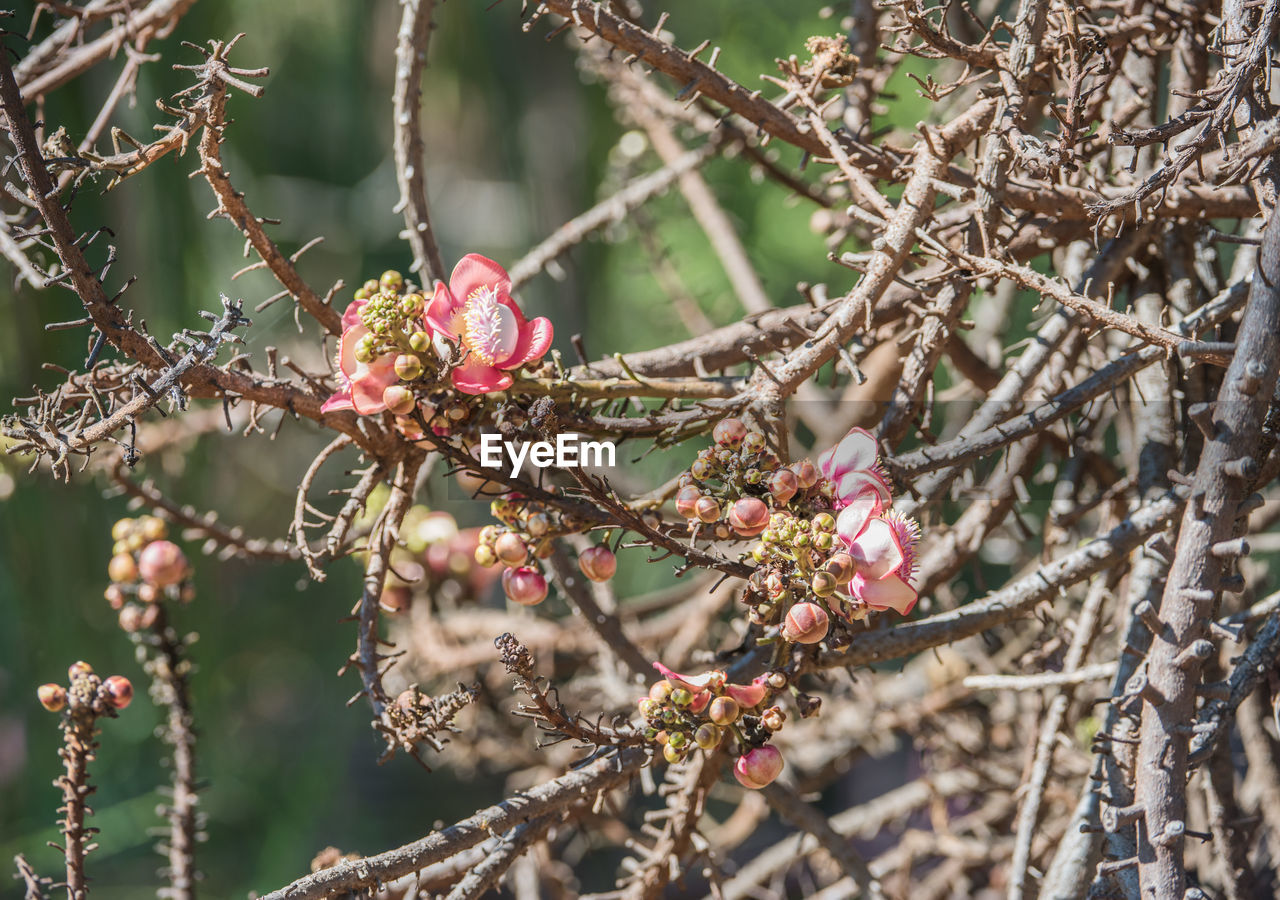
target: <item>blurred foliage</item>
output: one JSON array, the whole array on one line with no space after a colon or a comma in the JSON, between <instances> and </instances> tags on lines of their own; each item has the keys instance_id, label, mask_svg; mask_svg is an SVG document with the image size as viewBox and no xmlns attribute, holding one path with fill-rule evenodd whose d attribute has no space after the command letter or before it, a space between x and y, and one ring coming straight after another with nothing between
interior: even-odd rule
<instances>
[{"instance_id":1,"label":"blurred foliage","mask_svg":"<svg viewBox=\"0 0 1280 900\"><path fill-rule=\"evenodd\" d=\"M448 749L430 777L402 758L379 769L364 706L344 708L356 681L334 677L354 638L350 625L338 624L358 590L355 566L336 564L323 584L306 583L301 565L268 566L197 558L198 601L181 613L180 625L196 632L194 693L209 839L200 856L208 896L239 896L288 882L326 844L368 852L399 844L501 797L504 785L494 777L461 784L450 774ZM326 241L303 257L302 272L318 289L406 265L390 146L390 95L398 3L355 4L334 0L198 2L171 37L150 47L165 58L142 68L135 105L122 104L114 122L141 140L159 118L153 104L189 83L171 64L195 61L195 52L178 44L246 34L232 56L237 65L272 69L262 100L233 94L224 154L234 181L257 214L282 219L270 232L288 253L320 234ZM432 210L446 261L475 250L509 263L566 219L600 199L622 132L597 85L583 83L567 41L520 33L517 4L441 4L424 94ZM140 669L102 596L112 523L127 507L87 473L64 485L24 473L21 461L6 457L0 485L0 769L0 861L25 851L39 870L56 871L53 777L58 773L54 722L35 704L34 685L63 678L66 665L79 658L142 682ZM166 159L107 194L89 184L72 211L78 226L110 225L119 254L109 284L139 276L126 300L159 336L188 325L224 291L255 305L277 289L262 271L230 279L244 263L242 240L226 221L205 221L213 201L190 155ZM562 259L568 279L537 278L522 294L526 307L555 319L560 350L571 359L568 336L581 331L590 353L638 350L669 342L682 333L638 243L624 226ZM174 497L272 538L284 534L301 470L325 438L306 423L285 422L275 438L242 437L220 433L146 459L140 466ZM94 801L102 847L90 860L97 898L134 897L151 891L159 860L148 847L161 770L156 709L143 696L117 721L106 723ZM734 161L715 161L705 172L754 253L765 287L780 305L797 302L796 281L829 279L834 293L850 286L854 274L826 261L822 240L808 228L808 211ZM722 67L750 86L781 55L801 51L804 37L838 28L815 4L704 2L680 5L668 25L689 45L708 35L723 47ZM64 291L14 291L8 278L0 288L0 393L10 397L53 382L39 364L83 360L83 332L43 333L41 322L75 316L74 301ZM709 319L720 325L741 315L718 263L675 192L651 205L659 240ZM122 64L114 60L52 96L42 117L80 139ZM255 314L248 350L274 346L299 359L319 358L313 330L299 336L288 303ZM618 586L624 595L665 583L671 569L625 558ZM431 499L470 525L484 520L484 509L435 483ZM891 124L908 125L926 113L908 87ZM650 457L648 473L676 471L680 460ZM659 163L647 152L632 164L647 172ZM0 895L17 889L0 877Z\"/></svg>"}]
</instances>

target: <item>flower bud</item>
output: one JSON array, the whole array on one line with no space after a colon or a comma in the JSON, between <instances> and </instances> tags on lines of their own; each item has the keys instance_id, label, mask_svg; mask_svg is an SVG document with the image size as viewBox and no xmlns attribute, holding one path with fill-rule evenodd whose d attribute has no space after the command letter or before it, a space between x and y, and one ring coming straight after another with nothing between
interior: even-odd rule
<instances>
[{"instance_id":1,"label":"flower bud","mask_svg":"<svg viewBox=\"0 0 1280 900\"><path fill-rule=\"evenodd\" d=\"M638 701L638 706L640 714L647 719L653 718L659 714L661 710L661 704L647 696Z\"/></svg>"},{"instance_id":2,"label":"flower bud","mask_svg":"<svg viewBox=\"0 0 1280 900\"><path fill-rule=\"evenodd\" d=\"M134 526L134 520L131 518L122 518L113 523L111 531L111 536L113 541L121 541L128 537L132 531Z\"/></svg>"},{"instance_id":3,"label":"flower bud","mask_svg":"<svg viewBox=\"0 0 1280 900\"><path fill-rule=\"evenodd\" d=\"M670 682L663 678L650 687L649 697L654 700L660 702L667 700L671 695L673 688Z\"/></svg>"},{"instance_id":4,"label":"flower bud","mask_svg":"<svg viewBox=\"0 0 1280 900\"><path fill-rule=\"evenodd\" d=\"M693 478L698 481L703 481L710 477L711 473L711 467L709 462L704 459L698 459L692 465L689 471Z\"/></svg>"},{"instance_id":5,"label":"flower bud","mask_svg":"<svg viewBox=\"0 0 1280 900\"><path fill-rule=\"evenodd\" d=\"M784 763L781 753L773 745L766 745L750 751L738 759L734 769L735 778L745 787L752 789L759 789L773 782L783 770Z\"/></svg>"},{"instance_id":6,"label":"flower bud","mask_svg":"<svg viewBox=\"0 0 1280 900\"><path fill-rule=\"evenodd\" d=\"M425 299L420 293L412 293L404 296L399 303L399 311L405 318L412 319L418 317L423 311L425 304Z\"/></svg>"},{"instance_id":7,"label":"flower bud","mask_svg":"<svg viewBox=\"0 0 1280 900\"><path fill-rule=\"evenodd\" d=\"M57 712L65 707L67 695L66 689L59 685L52 682L38 686L37 693L38 700L45 709L51 712Z\"/></svg>"},{"instance_id":8,"label":"flower bud","mask_svg":"<svg viewBox=\"0 0 1280 900\"><path fill-rule=\"evenodd\" d=\"M789 469L778 469L771 477L769 481L769 490L777 504L785 504L793 498L799 489L799 482L794 472Z\"/></svg>"},{"instance_id":9,"label":"flower bud","mask_svg":"<svg viewBox=\"0 0 1280 900\"><path fill-rule=\"evenodd\" d=\"M377 343L377 337L371 333L363 336L356 344L354 355L357 362L367 364L372 361Z\"/></svg>"},{"instance_id":10,"label":"flower bud","mask_svg":"<svg viewBox=\"0 0 1280 900\"><path fill-rule=\"evenodd\" d=\"M685 518L696 518L696 504L703 494L696 486L690 485L680 489L675 498L675 504L678 514Z\"/></svg>"},{"instance_id":11,"label":"flower bud","mask_svg":"<svg viewBox=\"0 0 1280 900\"><path fill-rule=\"evenodd\" d=\"M118 615L118 623L120 628L127 633L134 633L142 629L143 609L135 605L131 604L121 608Z\"/></svg>"},{"instance_id":12,"label":"flower bud","mask_svg":"<svg viewBox=\"0 0 1280 900\"><path fill-rule=\"evenodd\" d=\"M715 748L719 744L722 734L719 729L712 725L704 723L697 728L694 733L694 741L702 750L710 750Z\"/></svg>"},{"instance_id":13,"label":"flower bud","mask_svg":"<svg viewBox=\"0 0 1280 900\"><path fill-rule=\"evenodd\" d=\"M133 582L138 576L138 568L132 555L127 553L121 553L113 555L108 565L108 576L114 582Z\"/></svg>"},{"instance_id":14,"label":"flower bud","mask_svg":"<svg viewBox=\"0 0 1280 900\"><path fill-rule=\"evenodd\" d=\"M675 705L679 707L687 707L693 702L693 693L685 688L675 688L670 695L670 701Z\"/></svg>"},{"instance_id":15,"label":"flower bud","mask_svg":"<svg viewBox=\"0 0 1280 900\"><path fill-rule=\"evenodd\" d=\"M402 385L394 384L384 389L382 399L390 412L397 416L407 416L415 409L416 399L412 391Z\"/></svg>"},{"instance_id":16,"label":"flower bud","mask_svg":"<svg viewBox=\"0 0 1280 900\"><path fill-rule=\"evenodd\" d=\"M139 600L148 604L153 604L158 602L161 598L161 589L150 583L143 583L138 586L137 595Z\"/></svg>"},{"instance_id":17,"label":"flower bud","mask_svg":"<svg viewBox=\"0 0 1280 900\"><path fill-rule=\"evenodd\" d=\"M831 533L835 531L836 525L836 519L830 512L822 512L814 517L811 524L814 530L824 533Z\"/></svg>"},{"instance_id":18,"label":"flower bud","mask_svg":"<svg viewBox=\"0 0 1280 900\"><path fill-rule=\"evenodd\" d=\"M512 532L507 532L498 537L494 546L494 550L498 559L508 566L515 567L521 566L528 558L529 553L527 545L518 535Z\"/></svg>"},{"instance_id":19,"label":"flower bud","mask_svg":"<svg viewBox=\"0 0 1280 900\"><path fill-rule=\"evenodd\" d=\"M188 562L182 550L175 544L166 540L157 540L146 545L139 556L138 569L143 580L156 587L165 587L179 582L186 576L188 569Z\"/></svg>"},{"instance_id":20,"label":"flower bud","mask_svg":"<svg viewBox=\"0 0 1280 900\"><path fill-rule=\"evenodd\" d=\"M685 733L678 731L670 733L668 740L668 746L678 749L686 748L688 744L688 737Z\"/></svg>"},{"instance_id":21,"label":"flower bud","mask_svg":"<svg viewBox=\"0 0 1280 900\"><path fill-rule=\"evenodd\" d=\"M806 490L814 486L817 482L820 476L818 470L810 461L806 459L794 464L790 468L795 474L797 478L800 489Z\"/></svg>"},{"instance_id":22,"label":"flower bud","mask_svg":"<svg viewBox=\"0 0 1280 900\"><path fill-rule=\"evenodd\" d=\"M124 709L131 703L133 696L133 688L131 682L123 676L113 675L104 680L102 687L106 690L108 701L117 709Z\"/></svg>"},{"instance_id":23,"label":"flower bud","mask_svg":"<svg viewBox=\"0 0 1280 900\"><path fill-rule=\"evenodd\" d=\"M678 762L683 758L684 754L682 751L676 748L669 742L663 747L663 755L667 762L673 764Z\"/></svg>"},{"instance_id":24,"label":"flower bud","mask_svg":"<svg viewBox=\"0 0 1280 900\"><path fill-rule=\"evenodd\" d=\"M165 539L168 535L168 528L164 520L156 516L149 515L139 518L139 532L143 541L148 542Z\"/></svg>"},{"instance_id":25,"label":"flower bud","mask_svg":"<svg viewBox=\"0 0 1280 900\"><path fill-rule=\"evenodd\" d=\"M483 567L487 568L491 567L497 563L497 557L492 548L484 544L480 544L474 552L474 558L477 563Z\"/></svg>"},{"instance_id":26,"label":"flower bud","mask_svg":"<svg viewBox=\"0 0 1280 900\"><path fill-rule=\"evenodd\" d=\"M775 706L765 711L761 717L761 724L768 730L772 732L776 732L781 730L785 722L785 714L779 707Z\"/></svg>"},{"instance_id":27,"label":"flower bud","mask_svg":"<svg viewBox=\"0 0 1280 900\"><path fill-rule=\"evenodd\" d=\"M770 512L764 502L757 498L751 497L745 497L736 501L731 508L728 517L729 524L743 537L753 537L764 531L768 526L770 519Z\"/></svg>"},{"instance_id":28,"label":"flower bud","mask_svg":"<svg viewBox=\"0 0 1280 900\"><path fill-rule=\"evenodd\" d=\"M749 454L759 453L765 446L765 439L763 434L757 431L750 431L744 437L742 443L742 449L744 453Z\"/></svg>"},{"instance_id":29,"label":"flower bud","mask_svg":"<svg viewBox=\"0 0 1280 900\"><path fill-rule=\"evenodd\" d=\"M378 285L381 289L397 293L404 287L404 280L402 274L396 270L386 270L381 276L379 280Z\"/></svg>"},{"instance_id":30,"label":"flower bud","mask_svg":"<svg viewBox=\"0 0 1280 900\"><path fill-rule=\"evenodd\" d=\"M766 680L768 685L775 690L781 690L787 686L787 677L783 672L775 670L769 673Z\"/></svg>"},{"instance_id":31,"label":"flower bud","mask_svg":"<svg viewBox=\"0 0 1280 900\"><path fill-rule=\"evenodd\" d=\"M825 598L830 596L836 591L838 584L836 577L828 571L820 571L813 574L810 584L810 588L815 595L821 598Z\"/></svg>"},{"instance_id":32,"label":"flower bud","mask_svg":"<svg viewBox=\"0 0 1280 900\"><path fill-rule=\"evenodd\" d=\"M68 668L68 676L69 680L74 681L78 676L89 675L93 673L93 667L86 662L82 661L77 661Z\"/></svg>"},{"instance_id":33,"label":"flower bud","mask_svg":"<svg viewBox=\"0 0 1280 900\"><path fill-rule=\"evenodd\" d=\"M708 718L717 725L729 725L736 721L740 714L739 704L731 698L726 696L721 696L712 700L708 709Z\"/></svg>"},{"instance_id":34,"label":"flower bud","mask_svg":"<svg viewBox=\"0 0 1280 900\"><path fill-rule=\"evenodd\" d=\"M126 597L124 592L119 584L113 583L104 590L104 596L112 610L119 610L124 604Z\"/></svg>"},{"instance_id":35,"label":"flower bud","mask_svg":"<svg viewBox=\"0 0 1280 900\"><path fill-rule=\"evenodd\" d=\"M396 357L393 365L395 373L404 381L412 381L421 376L423 369L421 361L415 354L402 354Z\"/></svg>"},{"instance_id":36,"label":"flower bud","mask_svg":"<svg viewBox=\"0 0 1280 900\"><path fill-rule=\"evenodd\" d=\"M529 534L535 538L541 537L549 531L550 527L550 519L545 513L535 513L528 516L526 520L525 527Z\"/></svg>"},{"instance_id":37,"label":"flower bud","mask_svg":"<svg viewBox=\"0 0 1280 900\"><path fill-rule=\"evenodd\" d=\"M425 353L431 346L431 340L430 335L423 331L415 331L410 335L408 340L409 346L415 353Z\"/></svg>"},{"instance_id":38,"label":"flower bud","mask_svg":"<svg viewBox=\"0 0 1280 900\"><path fill-rule=\"evenodd\" d=\"M614 576L617 566L617 560L615 554L605 546L599 545L584 550L578 557L578 564L580 569L587 578L595 582L606 582Z\"/></svg>"},{"instance_id":39,"label":"flower bud","mask_svg":"<svg viewBox=\"0 0 1280 900\"><path fill-rule=\"evenodd\" d=\"M506 569L502 576L502 584L505 594L511 601L521 605L531 606L541 603L548 595L548 585L546 579L538 569L531 567Z\"/></svg>"},{"instance_id":40,"label":"flower bud","mask_svg":"<svg viewBox=\"0 0 1280 900\"><path fill-rule=\"evenodd\" d=\"M719 503L714 498L704 495L698 499L695 505L695 515L702 523L714 523L719 519L721 511Z\"/></svg>"},{"instance_id":41,"label":"flower bud","mask_svg":"<svg viewBox=\"0 0 1280 900\"><path fill-rule=\"evenodd\" d=\"M794 605L786 616L782 630L783 638L793 642L807 644L815 644L824 639L829 629L829 620L824 608L814 603L804 602Z\"/></svg>"},{"instance_id":42,"label":"flower bud","mask_svg":"<svg viewBox=\"0 0 1280 900\"><path fill-rule=\"evenodd\" d=\"M838 585L843 586L851 581L855 573L854 561L848 553L839 552L832 555L825 564L824 569L834 577Z\"/></svg>"},{"instance_id":43,"label":"flower bud","mask_svg":"<svg viewBox=\"0 0 1280 900\"><path fill-rule=\"evenodd\" d=\"M736 418L726 418L717 423L713 430L713 439L719 444L731 447L735 447L742 442L748 432L746 427L742 421Z\"/></svg>"}]
</instances>

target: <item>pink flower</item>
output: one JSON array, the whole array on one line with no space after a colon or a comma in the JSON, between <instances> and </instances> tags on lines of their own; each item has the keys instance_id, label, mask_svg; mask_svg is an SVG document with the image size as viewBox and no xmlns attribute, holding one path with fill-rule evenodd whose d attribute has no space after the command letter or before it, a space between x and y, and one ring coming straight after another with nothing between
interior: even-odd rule
<instances>
[{"instance_id":1,"label":"pink flower","mask_svg":"<svg viewBox=\"0 0 1280 900\"><path fill-rule=\"evenodd\" d=\"M856 507L848 507L837 521L837 531L853 560L854 574L848 586L849 593L875 610L893 609L903 615L908 615L918 599L918 592L909 584L914 571L915 546L919 537L919 526L912 520L894 511L863 518L859 523L844 514ZM857 525L856 530L846 531L844 525Z\"/></svg>"},{"instance_id":2,"label":"pink flower","mask_svg":"<svg viewBox=\"0 0 1280 900\"><path fill-rule=\"evenodd\" d=\"M878 451L875 439L866 429L854 426L836 446L820 455L818 462L823 475L832 485L836 508L842 509L856 503L874 506L877 512L891 502L892 496L887 480L878 462ZM865 494L875 498L875 502L860 499Z\"/></svg>"},{"instance_id":3,"label":"pink flower","mask_svg":"<svg viewBox=\"0 0 1280 900\"><path fill-rule=\"evenodd\" d=\"M356 347L360 340L371 331L361 322L360 311L368 301L361 298L349 304L342 317L343 326L338 357L340 387L321 407L322 412L352 409L360 415L375 415L388 407L382 396L387 388L398 384L400 380L394 369L396 353L384 354L365 364L356 360Z\"/></svg>"},{"instance_id":4,"label":"pink flower","mask_svg":"<svg viewBox=\"0 0 1280 900\"><path fill-rule=\"evenodd\" d=\"M467 354L461 365L450 372L453 386L463 393L480 394L505 390L513 383L510 371L540 359L550 347L553 331L550 320L540 317L528 322L509 294L511 283L506 271L494 261L477 254L468 254L459 261L452 272L449 285L436 281L435 293L426 310L426 321L439 340L462 345Z\"/></svg>"},{"instance_id":5,"label":"pink flower","mask_svg":"<svg viewBox=\"0 0 1280 900\"><path fill-rule=\"evenodd\" d=\"M767 690L766 676L760 676L749 685L727 683L724 671L715 670L696 676L686 676L675 672L659 662L654 662L654 666L674 687L687 689L696 695L705 691L709 701L711 691L720 692L732 698L743 708L752 708L764 700Z\"/></svg>"}]
</instances>

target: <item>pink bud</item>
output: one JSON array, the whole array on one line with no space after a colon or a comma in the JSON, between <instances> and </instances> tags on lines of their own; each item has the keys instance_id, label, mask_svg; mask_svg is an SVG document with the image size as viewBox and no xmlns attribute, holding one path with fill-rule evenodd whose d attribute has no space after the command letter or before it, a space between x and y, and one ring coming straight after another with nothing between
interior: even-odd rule
<instances>
[{"instance_id":1,"label":"pink bud","mask_svg":"<svg viewBox=\"0 0 1280 900\"><path fill-rule=\"evenodd\" d=\"M696 505L702 494L696 486L689 485L680 489L675 498L675 504L678 514L685 518L694 518L696 514Z\"/></svg>"},{"instance_id":2,"label":"pink bud","mask_svg":"<svg viewBox=\"0 0 1280 900\"><path fill-rule=\"evenodd\" d=\"M85 675L89 675L93 673L93 669L91 665L81 660L74 663L68 668L68 676L69 680L73 681L78 677Z\"/></svg>"},{"instance_id":3,"label":"pink bud","mask_svg":"<svg viewBox=\"0 0 1280 900\"><path fill-rule=\"evenodd\" d=\"M826 611L819 605L809 602L802 602L793 606L787 615L781 632L785 639L796 643L811 644L818 643L827 635L829 628L829 620Z\"/></svg>"},{"instance_id":4,"label":"pink bud","mask_svg":"<svg viewBox=\"0 0 1280 900\"><path fill-rule=\"evenodd\" d=\"M795 473L800 489L807 489L814 486L820 477L818 469L810 461L806 459L792 465L791 470Z\"/></svg>"},{"instance_id":5,"label":"pink bud","mask_svg":"<svg viewBox=\"0 0 1280 900\"><path fill-rule=\"evenodd\" d=\"M548 585L545 578L538 569L531 567L522 567L506 570L502 576L502 584L506 596L517 604L531 606L542 602L548 594Z\"/></svg>"},{"instance_id":6,"label":"pink bud","mask_svg":"<svg viewBox=\"0 0 1280 900\"><path fill-rule=\"evenodd\" d=\"M133 688L131 682L123 676L113 675L104 680L103 687L107 693L109 702L117 709L124 709L131 703L133 696Z\"/></svg>"},{"instance_id":7,"label":"pink bud","mask_svg":"<svg viewBox=\"0 0 1280 900\"><path fill-rule=\"evenodd\" d=\"M501 535L495 542L494 549L498 559L509 566L520 566L528 559L528 548L524 541L515 533L508 532Z\"/></svg>"},{"instance_id":8,"label":"pink bud","mask_svg":"<svg viewBox=\"0 0 1280 900\"><path fill-rule=\"evenodd\" d=\"M397 416L407 416L412 412L416 404L416 399L412 391L401 385L389 385L384 391L382 399L391 413Z\"/></svg>"},{"instance_id":9,"label":"pink bud","mask_svg":"<svg viewBox=\"0 0 1280 900\"><path fill-rule=\"evenodd\" d=\"M42 706L47 710L53 712L59 711L65 706L67 694L65 688L57 684L49 683L38 687L37 696Z\"/></svg>"},{"instance_id":10,"label":"pink bud","mask_svg":"<svg viewBox=\"0 0 1280 900\"><path fill-rule=\"evenodd\" d=\"M738 759L734 769L735 778L745 787L752 789L759 789L773 782L781 772L785 764L779 750L770 744L752 750Z\"/></svg>"},{"instance_id":11,"label":"pink bud","mask_svg":"<svg viewBox=\"0 0 1280 900\"><path fill-rule=\"evenodd\" d=\"M798 491L800 486L799 478L792 470L783 468L776 471L770 479L769 484L770 491L776 503L784 504L791 500Z\"/></svg>"},{"instance_id":12,"label":"pink bud","mask_svg":"<svg viewBox=\"0 0 1280 900\"><path fill-rule=\"evenodd\" d=\"M721 510L719 504L714 498L707 496L702 496L697 501L695 505L695 515L702 523L714 523L719 519Z\"/></svg>"},{"instance_id":13,"label":"pink bud","mask_svg":"<svg viewBox=\"0 0 1280 900\"><path fill-rule=\"evenodd\" d=\"M165 540L158 540L150 543L143 549L139 557L138 569L143 580L157 587L163 587L178 583L186 576L188 569L188 562L182 550L175 543Z\"/></svg>"},{"instance_id":14,"label":"pink bud","mask_svg":"<svg viewBox=\"0 0 1280 900\"><path fill-rule=\"evenodd\" d=\"M757 498L751 497L746 497L738 500L734 503L729 512L728 521L739 534L744 537L752 537L758 535L768 527L770 520L770 512L764 502Z\"/></svg>"},{"instance_id":15,"label":"pink bud","mask_svg":"<svg viewBox=\"0 0 1280 900\"><path fill-rule=\"evenodd\" d=\"M606 582L614 576L617 566L616 555L604 545L598 545L583 551L578 558L578 564L580 569L587 578L595 582Z\"/></svg>"},{"instance_id":16,"label":"pink bud","mask_svg":"<svg viewBox=\"0 0 1280 900\"><path fill-rule=\"evenodd\" d=\"M743 422L736 418L726 418L717 423L713 430L713 439L719 444L729 446L736 446L741 443L747 433L747 429Z\"/></svg>"}]
</instances>

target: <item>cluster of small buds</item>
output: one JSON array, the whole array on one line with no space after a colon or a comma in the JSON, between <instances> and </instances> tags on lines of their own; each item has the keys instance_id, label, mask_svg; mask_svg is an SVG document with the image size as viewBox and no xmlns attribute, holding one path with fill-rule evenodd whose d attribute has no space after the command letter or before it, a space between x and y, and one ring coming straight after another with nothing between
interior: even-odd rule
<instances>
[{"instance_id":1,"label":"cluster of small buds","mask_svg":"<svg viewBox=\"0 0 1280 900\"><path fill-rule=\"evenodd\" d=\"M508 494L494 500L491 505L492 514L503 524L486 526L480 530L474 554L475 561L485 568L503 564L502 585L508 598L521 605L536 605L546 598L549 584L537 561L547 558L553 551L553 537L581 530L584 524L558 512L530 502L516 494ZM583 550L578 559L579 570L591 581L602 582L610 580L616 572L617 562L615 553L603 544Z\"/></svg>"},{"instance_id":2,"label":"cluster of small buds","mask_svg":"<svg viewBox=\"0 0 1280 900\"><path fill-rule=\"evenodd\" d=\"M41 684L37 689L37 698L43 707L50 712L66 711L71 717L86 715L93 717L112 714L127 707L133 699L133 686L125 676L113 675L103 679L98 677L88 663L78 660L68 668L68 687L55 683Z\"/></svg>"},{"instance_id":3,"label":"cluster of small buds","mask_svg":"<svg viewBox=\"0 0 1280 900\"><path fill-rule=\"evenodd\" d=\"M407 283L398 271L388 270L378 279L370 279L355 291L353 299L366 301L360 310L360 321L369 330L355 346L356 361L366 364L383 355L394 352L398 354L395 361L395 372L404 381L415 381L424 371L424 357L432 348L431 337L422 320L427 298ZM426 363L432 363L432 358L426 357Z\"/></svg>"},{"instance_id":4,"label":"cluster of small buds","mask_svg":"<svg viewBox=\"0 0 1280 900\"><path fill-rule=\"evenodd\" d=\"M865 618L866 608L844 593L855 572L854 561L837 537L835 517L824 511L807 520L787 513L775 513L750 554L758 565L749 582L752 589L746 597L751 605L749 618L755 625L778 625L778 636L793 643L816 644L827 638L832 614L849 620Z\"/></svg>"},{"instance_id":5,"label":"cluster of small buds","mask_svg":"<svg viewBox=\"0 0 1280 900\"><path fill-rule=\"evenodd\" d=\"M113 555L108 564L108 574L112 583L105 589L104 596L112 608L118 611L120 628L131 633L151 627L156 621L159 613L157 604L165 598L188 604L194 597L194 587L190 580L191 571L187 558L179 546L168 539L167 523L155 516L143 516L138 518L121 518L112 527Z\"/></svg>"},{"instance_id":6,"label":"cluster of small buds","mask_svg":"<svg viewBox=\"0 0 1280 900\"><path fill-rule=\"evenodd\" d=\"M689 521L690 530L706 532L721 540L756 537L769 526L771 510L793 509L802 513L814 507L827 508L831 502L822 494L820 474L808 460L785 467L767 447L763 433L750 429L740 419L728 418L718 422L713 431L714 445L701 451L689 470L681 476L675 501L677 512Z\"/></svg>"},{"instance_id":7,"label":"cluster of small buds","mask_svg":"<svg viewBox=\"0 0 1280 900\"><path fill-rule=\"evenodd\" d=\"M735 777L746 787L758 789L772 782L783 769L781 752L767 742L772 735L782 729L786 720L786 713L778 706L765 706L772 694L785 688L788 680L781 672L774 672L746 684L730 684L724 672L717 670L693 677L680 675L655 662L655 666L665 677L652 686L647 696L638 701L639 711L645 722L644 735L647 740L661 745L664 758L671 763L679 762L695 749L711 751L731 737L738 760L735 766Z\"/></svg>"}]
</instances>

